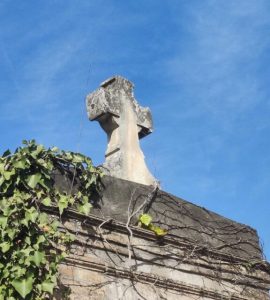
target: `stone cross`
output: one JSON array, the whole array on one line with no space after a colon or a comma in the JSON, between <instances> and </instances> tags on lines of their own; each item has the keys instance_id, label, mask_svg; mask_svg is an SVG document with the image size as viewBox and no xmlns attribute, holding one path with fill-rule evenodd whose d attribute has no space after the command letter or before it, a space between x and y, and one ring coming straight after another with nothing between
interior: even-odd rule
<instances>
[{"instance_id":1,"label":"stone cross","mask_svg":"<svg viewBox=\"0 0 270 300\"><path fill-rule=\"evenodd\" d=\"M127 180L136 182L147 185L154 185L157 181L151 174L146 165L143 153L140 147L139 140L152 132L153 128L151 113L149 109L140 106L135 99L133 93L133 84L125 78L119 76L115 76L103 82L97 90L87 96L86 101L88 116L91 121L97 120L103 129L107 134L108 141L107 150L105 154L105 161L103 165L105 172L112 176Z\"/></svg>"}]
</instances>

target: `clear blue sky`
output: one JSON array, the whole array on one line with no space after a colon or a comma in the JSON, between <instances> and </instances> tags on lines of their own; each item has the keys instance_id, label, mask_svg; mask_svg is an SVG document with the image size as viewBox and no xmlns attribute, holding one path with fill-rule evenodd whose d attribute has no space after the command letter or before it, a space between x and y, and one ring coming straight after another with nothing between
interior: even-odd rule
<instances>
[{"instance_id":1,"label":"clear blue sky","mask_svg":"<svg viewBox=\"0 0 270 300\"><path fill-rule=\"evenodd\" d=\"M270 0L209 1L193 0L152 0L122 1L118 0L66 1L10 1L0 0L0 125L1 131L0 152L9 148L13 150L25 139L33 138L47 146L55 145L67 150L79 151L92 157L95 164L102 163L106 145L105 135L98 125L87 120L85 105L85 95L98 87L99 83L108 77L117 74L127 77L136 84L135 94L140 103L151 108L154 118L155 132L143 140L142 144L149 167L161 183L164 190L239 222L247 224L258 230L266 255L270 259L270 237L269 233L270 205L270 37Z\"/></svg>"}]
</instances>

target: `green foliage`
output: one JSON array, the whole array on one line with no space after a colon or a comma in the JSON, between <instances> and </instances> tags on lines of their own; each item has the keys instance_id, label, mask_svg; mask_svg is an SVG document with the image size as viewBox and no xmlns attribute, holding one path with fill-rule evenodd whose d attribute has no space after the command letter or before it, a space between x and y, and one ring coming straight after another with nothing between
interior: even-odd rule
<instances>
[{"instance_id":1,"label":"green foliage","mask_svg":"<svg viewBox=\"0 0 270 300\"><path fill-rule=\"evenodd\" d=\"M152 221L152 217L148 214L142 214L139 219L139 220L141 223L143 225L147 227L149 226Z\"/></svg>"},{"instance_id":2,"label":"green foliage","mask_svg":"<svg viewBox=\"0 0 270 300\"><path fill-rule=\"evenodd\" d=\"M158 226L155 226L152 222L152 217L148 214L141 214L139 218L139 226L141 226L152 231L159 237L161 237L167 234L167 230L162 228Z\"/></svg>"},{"instance_id":3,"label":"green foliage","mask_svg":"<svg viewBox=\"0 0 270 300\"><path fill-rule=\"evenodd\" d=\"M68 207L75 207L80 213L88 214L92 206L88 199L98 187L101 174L99 170L92 165L91 159L78 153L60 151L58 148L45 149L42 145L38 145L33 141L23 141L24 146L17 149L14 154L7 150L0 158L0 300L34 299L39 300L47 299L52 292L57 282L57 272L59 263L66 257L72 237L63 227L60 222L41 211L42 206L53 206L58 207L60 216ZM57 190L54 182L53 175L55 171L70 177L72 183L76 177L80 185L79 191L73 193L71 186L70 193Z\"/></svg>"}]
</instances>

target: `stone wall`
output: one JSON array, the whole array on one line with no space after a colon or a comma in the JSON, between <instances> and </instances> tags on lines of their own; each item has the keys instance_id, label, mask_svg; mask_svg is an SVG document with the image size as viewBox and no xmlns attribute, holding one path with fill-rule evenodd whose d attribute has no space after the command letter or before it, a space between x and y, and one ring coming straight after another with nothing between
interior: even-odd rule
<instances>
[{"instance_id":1,"label":"stone wall","mask_svg":"<svg viewBox=\"0 0 270 300\"><path fill-rule=\"evenodd\" d=\"M64 299L64 292L70 290L70 299L184 299L254 299L263 300L269 299L270 275L270 266L263 258L256 231L249 227L232 221L166 193L149 187L110 177L105 177L103 181L104 187L102 194L92 199L94 207L90 216L86 217L70 210L64 215L65 226L75 234L76 238L72 246L71 254L61 266L60 273L61 289L56 292L55 299ZM158 238L155 233L137 226L138 215L143 212L148 212L152 217L156 224L168 230L168 234L162 238ZM57 213L51 210L52 214Z\"/></svg>"}]
</instances>

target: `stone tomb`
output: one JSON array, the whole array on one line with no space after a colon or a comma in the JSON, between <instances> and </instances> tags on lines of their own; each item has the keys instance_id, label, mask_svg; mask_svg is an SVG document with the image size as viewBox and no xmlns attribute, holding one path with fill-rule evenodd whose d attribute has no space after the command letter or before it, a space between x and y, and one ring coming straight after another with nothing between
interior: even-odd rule
<instances>
[{"instance_id":1,"label":"stone tomb","mask_svg":"<svg viewBox=\"0 0 270 300\"><path fill-rule=\"evenodd\" d=\"M75 234L76 238L72 246L71 254L60 267L60 280L63 286L55 295L55 299L60 300L67 289L71 291L70 300L104 299L147 300L157 299L180 300L194 299L199 300L269 300L270 274L270 266L263 258L256 231L248 226L232 221L200 207L155 188L112 177L106 176L103 179L103 192L94 200L94 208L88 217L83 216L72 210L67 211L62 218L65 222L65 227ZM149 213L153 218L154 224L168 229L168 234L159 239L153 232L138 226L138 217L141 212ZM51 213L57 215L57 211L50 210Z\"/></svg>"},{"instance_id":2,"label":"stone tomb","mask_svg":"<svg viewBox=\"0 0 270 300\"><path fill-rule=\"evenodd\" d=\"M248 226L235 222L160 190L146 166L139 144L139 139L152 132L152 121L149 109L140 107L133 95L133 86L126 78L114 77L103 83L99 89L87 97L88 117L92 120L97 120L108 136L108 145L104 167L111 176L105 176L102 180L103 188L100 194L91 199L94 206L89 216L84 216L70 209L62 217L66 227L75 234L76 239L73 243L70 255L60 267L60 276L61 288L54 294L54 299L61 300L68 289L72 300L81 299L110 300L114 299L131 300L162 300L184 300L193 299L208 300L212 299L235 300L269 300L270 276L270 264L264 259L256 231ZM157 237L154 232L138 226L138 219L141 213L149 213L153 218L153 224L168 230L167 236ZM70 190L71 180L59 174L54 178L60 189ZM54 208L44 208L57 218L58 212ZM79 190L79 182L75 181L75 188Z\"/></svg>"}]
</instances>

